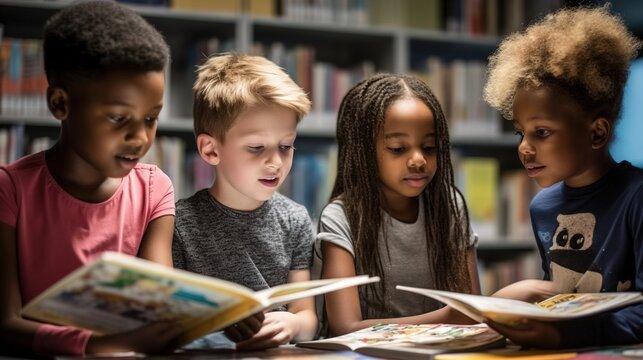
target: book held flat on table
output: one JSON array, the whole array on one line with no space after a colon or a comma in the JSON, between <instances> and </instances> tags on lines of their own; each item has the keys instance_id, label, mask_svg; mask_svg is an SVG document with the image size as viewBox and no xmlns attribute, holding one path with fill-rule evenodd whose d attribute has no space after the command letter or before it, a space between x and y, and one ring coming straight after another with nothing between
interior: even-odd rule
<instances>
[{"instance_id":1,"label":"book held flat on table","mask_svg":"<svg viewBox=\"0 0 643 360\"><path fill-rule=\"evenodd\" d=\"M45 322L89 329L102 334L110 334L132 330L147 324L159 321L177 321L186 331L176 339L176 346L180 346L209 333L222 329L257 312L270 309L300 299L330 292L344 288L379 281L377 277L359 276L355 277L290 283L255 292L241 285L173 268L124 254L112 252L107 252L71 273L46 290L23 308L21 316Z\"/></svg>"},{"instance_id":2,"label":"book held flat on table","mask_svg":"<svg viewBox=\"0 0 643 360\"><path fill-rule=\"evenodd\" d=\"M396 289L411 292L433 298L450 306L476 321L481 322L486 318L501 323L511 325L525 318L544 321L559 321L588 316L629 305L643 302L643 295L639 292L574 293L556 295L539 303L533 304L517 300L495 297L465 294L403 286L397 285Z\"/></svg>"},{"instance_id":3,"label":"book held flat on table","mask_svg":"<svg viewBox=\"0 0 643 360\"><path fill-rule=\"evenodd\" d=\"M431 358L438 354L481 350L505 346L505 338L483 324L473 325L426 324L418 325L388 324L381 324L337 337L315 341L301 342L296 346L328 350L351 350L369 356L405 359L420 358L424 359Z\"/></svg>"}]
</instances>

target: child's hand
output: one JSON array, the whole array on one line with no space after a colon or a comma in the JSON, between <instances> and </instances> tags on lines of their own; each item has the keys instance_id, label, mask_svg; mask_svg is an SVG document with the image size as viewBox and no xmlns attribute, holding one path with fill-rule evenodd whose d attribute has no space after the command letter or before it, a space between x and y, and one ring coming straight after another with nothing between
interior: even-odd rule
<instances>
[{"instance_id":1,"label":"child's hand","mask_svg":"<svg viewBox=\"0 0 643 360\"><path fill-rule=\"evenodd\" d=\"M485 322L493 329L517 344L527 348L535 347L536 348L549 348L551 349L560 347L561 335L559 330L554 323L525 319L516 327L501 324L486 318Z\"/></svg>"},{"instance_id":2,"label":"child's hand","mask_svg":"<svg viewBox=\"0 0 643 360\"><path fill-rule=\"evenodd\" d=\"M529 302L539 302L560 293L573 291L573 289L566 289L551 281L530 279L517 282L509 285L499 290L491 296L513 299Z\"/></svg>"},{"instance_id":3,"label":"child's hand","mask_svg":"<svg viewBox=\"0 0 643 360\"><path fill-rule=\"evenodd\" d=\"M223 330L225 334L231 341L238 342L249 339L254 335L262 328L262 324L265 317L263 312L259 312L232 325Z\"/></svg>"},{"instance_id":4,"label":"child's hand","mask_svg":"<svg viewBox=\"0 0 643 360\"><path fill-rule=\"evenodd\" d=\"M143 353L157 353L172 350L168 347L170 342L183 332L183 328L178 323L172 322L156 322L131 331L110 335L99 336L93 335L89 340L86 347L86 353L91 354L133 351Z\"/></svg>"},{"instance_id":5,"label":"child's hand","mask_svg":"<svg viewBox=\"0 0 643 360\"><path fill-rule=\"evenodd\" d=\"M265 313L265 319L261 328L253 337L247 340L237 343L237 350L256 350L274 347L290 342L299 332L299 326L297 320L296 315L286 311L277 311Z\"/></svg>"}]
</instances>

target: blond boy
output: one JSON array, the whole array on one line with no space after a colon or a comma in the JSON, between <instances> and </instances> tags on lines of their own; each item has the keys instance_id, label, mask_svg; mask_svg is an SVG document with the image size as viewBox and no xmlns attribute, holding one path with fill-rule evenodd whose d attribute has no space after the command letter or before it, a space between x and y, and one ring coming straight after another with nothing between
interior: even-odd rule
<instances>
[{"instance_id":1,"label":"blond boy","mask_svg":"<svg viewBox=\"0 0 643 360\"><path fill-rule=\"evenodd\" d=\"M177 202L176 221L173 243L174 267L231 281L258 290L290 282L309 280L313 235L310 217L304 207L275 192L291 170L297 123L309 111L310 103L305 93L275 64L262 57L234 54L227 54L211 58L199 68L194 88L194 123L198 152L203 160L215 167L216 175L213 185ZM268 313L247 319L227 329L226 334L237 343L237 349L255 349L276 346L294 340L311 339L316 331L317 320L312 299L306 299Z\"/></svg>"}]
</instances>

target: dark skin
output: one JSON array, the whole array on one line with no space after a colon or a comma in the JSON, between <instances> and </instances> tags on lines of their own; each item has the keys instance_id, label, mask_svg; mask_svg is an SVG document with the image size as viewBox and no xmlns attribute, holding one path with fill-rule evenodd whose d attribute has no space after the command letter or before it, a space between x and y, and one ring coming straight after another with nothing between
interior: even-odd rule
<instances>
[{"instance_id":1,"label":"dark skin","mask_svg":"<svg viewBox=\"0 0 643 360\"><path fill-rule=\"evenodd\" d=\"M437 166L435 136L435 123L433 115L429 108L419 100L412 98L395 101L386 112L387 117L384 125L383 134L377 141L377 156L385 208L390 215L403 222L412 223L416 221L419 208L418 198L435 174Z\"/></svg>"},{"instance_id":2,"label":"dark skin","mask_svg":"<svg viewBox=\"0 0 643 360\"><path fill-rule=\"evenodd\" d=\"M539 88L521 88L517 91L514 106L514 126L521 139L518 149L518 154L530 177L534 178L541 187L547 187L561 181L571 187L581 187L589 185L600 179L615 163L609 154L608 145L613 130L611 121L583 108L564 90L556 86L543 86Z\"/></svg>"},{"instance_id":3,"label":"dark skin","mask_svg":"<svg viewBox=\"0 0 643 360\"><path fill-rule=\"evenodd\" d=\"M419 213L419 196L431 180L436 172L435 134L435 122L432 112L425 104L414 98L405 98L392 103L386 113L383 132L377 141L377 158L386 213L400 221L411 223L416 221ZM326 306L330 330L335 335L341 335L383 323L415 324L434 323L472 323L470 319L448 306L428 313L400 318L374 319L364 319L361 312L357 287L353 287L329 293L325 296ZM321 278L333 278L356 276L354 258L346 249L328 242L322 242L323 265ZM475 248L471 248L467 253L467 265L472 284L471 293L480 294Z\"/></svg>"},{"instance_id":4,"label":"dark skin","mask_svg":"<svg viewBox=\"0 0 643 360\"><path fill-rule=\"evenodd\" d=\"M518 154L530 177L534 178L541 187L548 187L563 180L569 187L581 187L589 185L597 181L616 165L608 150L608 145L612 135L613 127L612 121L582 107L572 96L559 86L545 85L537 88L529 87L518 88L513 107L515 129L521 140L518 149ZM487 320L488 325L514 342L526 347L557 348L561 346L561 333L555 323L544 322L524 319L520 325L513 327ZM533 294L536 287L529 280L512 285L498 292L496 296L515 298ZM549 296L556 288L555 284L543 281L540 286Z\"/></svg>"},{"instance_id":5,"label":"dark skin","mask_svg":"<svg viewBox=\"0 0 643 360\"><path fill-rule=\"evenodd\" d=\"M75 198L90 203L100 203L110 198L117 190L122 180L149 149L154 140L158 115L163 105L164 75L162 71L140 72L113 71L97 79L78 81L73 85L65 87L50 86L47 91L48 106L54 117L61 121L61 135L56 145L46 152L47 167L60 187ZM20 296L15 228L0 222L0 285L0 342L22 353L30 353L34 336L41 323L20 317L20 310L24 304ZM92 335L86 347L87 354L121 351L156 352L165 350L168 343L182 332L182 328L171 323L156 323L126 333L104 336ZM174 222L174 216L162 216L150 222L142 238L138 256L172 267L171 246Z\"/></svg>"}]
</instances>

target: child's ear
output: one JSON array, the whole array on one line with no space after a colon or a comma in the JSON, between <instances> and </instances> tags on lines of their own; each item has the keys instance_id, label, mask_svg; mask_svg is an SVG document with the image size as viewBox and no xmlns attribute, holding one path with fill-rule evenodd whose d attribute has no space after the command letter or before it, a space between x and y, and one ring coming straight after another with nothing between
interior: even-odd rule
<instances>
[{"instance_id":1,"label":"child's ear","mask_svg":"<svg viewBox=\"0 0 643 360\"><path fill-rule=\"evenodd\" d=\"M599 149L605 146L609 141L611 137L612 125L610 121L603 117L598 117L600 118L595 119L591 126L591 133L592 149Z\"/></svg>"},{"instance_id":2,"label":"child's ear","mask_svg":"<svg viewBox=\"0 0 643 360\"><path fill-rule=\"evenodd\" d=\"M69 114L69 95L63 88L52 86L47 87L47 104L50 111L55 118L62 121L66 120Z\"/></svg>"},{"instance_id":3,"label":"child's ear","mask_svg":"<svg viewBox=\"0 0 643 360\"><path fill-rule=\"evenodd\" d=\"M203 160L212 165L218 165L220 161L219 150L220 146L220 142L211 135L202 133L198 135L196 140L198 152Z\"/></svg>"}]
</instances>

